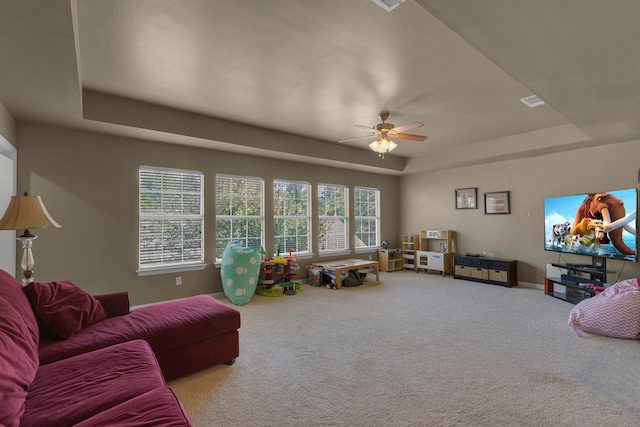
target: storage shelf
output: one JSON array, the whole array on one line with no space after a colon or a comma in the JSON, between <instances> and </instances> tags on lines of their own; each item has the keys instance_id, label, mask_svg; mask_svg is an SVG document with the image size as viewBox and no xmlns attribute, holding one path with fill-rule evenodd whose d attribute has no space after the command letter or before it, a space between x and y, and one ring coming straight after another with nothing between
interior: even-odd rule
<instances>
[{"instance_id":1,"label":"storage shelf","mask_svg":"<svg viewBox=\"0 0 640 427\"><path fill-rule=\"evenodd\" d=\"M401 249L380 249L378 252L378 259L380 271L384 272L388 272L400 270L403 268L403 254Z\"/></svg>"},{"instance_id":2,"label":"storage shelf","mask_svg":"<svg viewBox=\"0 0 640 427\"><path fill-rule=\"evenodd\" d=\"M419 236L411 234L402 235L402 258L404 259L403 264L403 268L408 269L415 270L415 261L414 263L416 247L418 249L419 241Z\"/></svg>"}]
</instances>

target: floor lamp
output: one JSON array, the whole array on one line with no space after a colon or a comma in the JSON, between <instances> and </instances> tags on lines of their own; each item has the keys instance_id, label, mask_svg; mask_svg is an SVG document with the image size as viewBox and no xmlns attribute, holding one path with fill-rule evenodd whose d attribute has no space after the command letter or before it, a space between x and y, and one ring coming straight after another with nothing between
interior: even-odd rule
<instances>
[{"instance_id":1,"label":"floor lamp","mask_svg":"<svg viewBox=\"0 0 640 427\"><path fill-rule=\"evenodd\" d=\"M26 191L23 196L12 196L6 211L0 221L0 230L19 230L24 229L24 233L16 239L21 241L23 246L23 254L21 266L24 271L22 281L25 286L33 281L33 273L32 269L35 263L32 251L33 241L38 237L30 232L29 229L55 228L61 227L49 214L42 201L40 196L29 196Z\"/></svg>"}]
</instances>

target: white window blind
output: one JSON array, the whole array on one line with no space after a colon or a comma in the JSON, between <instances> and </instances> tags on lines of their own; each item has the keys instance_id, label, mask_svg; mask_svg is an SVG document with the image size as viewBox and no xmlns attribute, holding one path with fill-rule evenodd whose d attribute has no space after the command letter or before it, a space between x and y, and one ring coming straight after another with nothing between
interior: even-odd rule
<instances>
[{"instance_id":1,"label":"white window blind","mask_svg":"<svg viewBox=\"0 0 640 427\"><path fill-rule=\"evenodd\" d=\"M297 255L310 253L311 231L311 211L310 206L311 188L310 183L274 180L274 254L284 254L291 250Z\"/></svg>"},{"instance_id":2,"label":"white window blind","mask_svg":"<svg viewBox=\"0 0 640 427\"><path fill-rule=\"evenodd\" d=\"M237 242L243 246L258 250L264 243L264 202L264 180L260 178L237 176L218 174L216 178L216 259L221 261L224 250L229 242Z\"/></svg>"},{"instance_id":3,"label":"white window blind","mask_svg":"<svg viewBox=\"0 0 640 427\"><path fill-rule=\"evenodd\" d=\"M139 270L181 266L197 263L203 263L203 176L202 172L146 167L140 167L139 172Z\"/></svg>"},{"instance_id":4,"label":"white window blind","mask_svg":"<svg viewBox=\"0 0 640 427\"><path fill-rule=\"evenodd\" d=\"M318 207L319 213L318 236L319 252L343 251L348 249L348 234L349 230L348 223L348 187L339 185L318 184Z\"/></svg>"},{"instance_id":5,"label":"white window blind","mask_svg":"<svg viewBox=\"0 0 640 427\"><path fill-rule=\"evenodd\" d=\"M354 187L354 194L355 224L355 242L356 248L377 247L380 243L380 219L379 214L380 208L379 204L380 196L380 190L372 188Z\"/></svg>"}]
</instances>

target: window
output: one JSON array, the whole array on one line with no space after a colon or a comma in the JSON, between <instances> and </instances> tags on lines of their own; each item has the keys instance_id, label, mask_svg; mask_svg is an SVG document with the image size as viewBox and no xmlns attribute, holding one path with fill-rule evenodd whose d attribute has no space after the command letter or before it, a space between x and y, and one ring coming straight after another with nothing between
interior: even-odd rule
<instances>
[{"instance_id":1,"label":"window","mask_svg":"<svg viewBox=\"0 0 640 427\"><path fill-rule=\"evenodd\" d=\"M348 249L348 214L347 210L348 202L348 187L337 185L319 184L318 189L319 235L318 236L319 252L343 251Z\"/></svg>"},{"instance_id":2,"label":"window","mask_svg":"<svg viewBox=\"0 0 640 427\"><path fill-rule=\"evenodd\" d=\"M274 254L282 254L287 252L291 249L297 254L310 253L310 232L311 228L310 205L310 184L303 182L294 182L274 180Z\"/></svg>"},{"instance_id":3,"label":"window","mask_svg":"<svg viewBox=\"0 0 640 427\"><path fill-rule=\"evenodd\" d=\"M216 179L216 259L221 261L224 250L229 242L236 242L243 246L258 250L263 244L264 216L264 180L259 178L225 175L217 174Z\"/></svg>"},{"instance_id":4,"label":"window","mask_svg":"<svg viewBox=\"0 0 640 427\"><path fill-rule=\"evenodd\" d=\"M356 249L360 248L375 247L379 246L379 232L380 228L379 205L380 191L372 188L354 187L354 194L355 220L355 229Z\"/></svg>"},{"instance_id":5,"label":"window","mask_svg":"<svg viewBox=\"0 0 640 427\"><path fill-rule=\"evenodd\" d=\"M196 265L204 269L203 243L203 174L199 172L147 167L139 167L139 274L153 274L167 271L167 269Z\"/></svg>"}]
</instances>

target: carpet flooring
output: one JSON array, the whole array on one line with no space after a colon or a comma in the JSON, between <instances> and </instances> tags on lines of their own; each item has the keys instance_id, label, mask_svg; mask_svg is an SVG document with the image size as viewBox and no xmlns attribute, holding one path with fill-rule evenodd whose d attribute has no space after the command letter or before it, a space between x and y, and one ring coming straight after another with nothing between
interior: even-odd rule
<instances>
[{"instance_id":1,"label":"carpet flooring","mask_svg":"<svg viewBox=\"0 0 640 427\"><path fill-rule=\"evenodd\" d=\"M246 305L237 307L241 313L240 356L234 366L220 365L169 383L196 426L620 426L640 426L640 342L590 335L580 339L566 323L573 305L546 295L539 289L524 287L506 288L406 270L380 274L379 284L373 276L361 286L336 290L305 285L301 294L279 298L256 296Z\"/></svg>"}]
</instances>

